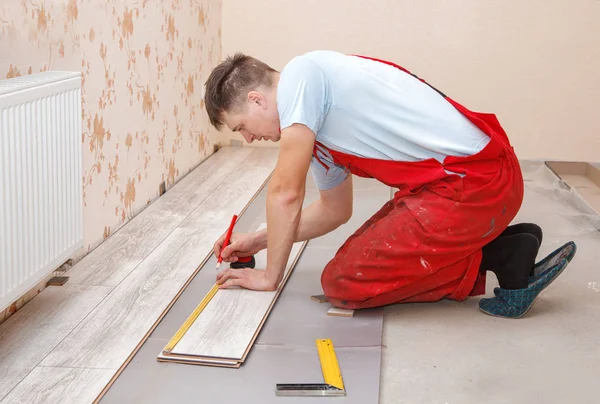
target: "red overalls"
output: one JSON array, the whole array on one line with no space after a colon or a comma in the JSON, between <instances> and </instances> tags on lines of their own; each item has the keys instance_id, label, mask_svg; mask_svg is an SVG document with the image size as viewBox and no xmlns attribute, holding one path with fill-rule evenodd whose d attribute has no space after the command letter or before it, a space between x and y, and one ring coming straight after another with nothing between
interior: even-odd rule
<instances>
[{"instance_id":1,"label":"red overalls","mask_svg":"<svg viewBox=\"0 0 600 404\"><path fill-rule=\"evenodd\" d=\"M485 293L485 273L479 273L482 247L498 236L510 223L520 208L523 197L523 181L519 164L505 132L494 115L473 112L442 94L453 106L491 138L487 146L476 155L465 157L447 157L442 164L434 159L410 163L357 157L328 149L318 142L315 146L314 155L318 159L319 149L328 150L336 163L346 167L355 175L375 179L398 189L392 200L388 202L344 243L324 269L321 280L324 292L331 304L348 309L366 308L401 302L429 302L446 298L461 301L468 297ZM391 65L411 74L398 65L372 58L366 58ZM465 176L446 173L445 169Z\"/></svg>"}]
</instances>

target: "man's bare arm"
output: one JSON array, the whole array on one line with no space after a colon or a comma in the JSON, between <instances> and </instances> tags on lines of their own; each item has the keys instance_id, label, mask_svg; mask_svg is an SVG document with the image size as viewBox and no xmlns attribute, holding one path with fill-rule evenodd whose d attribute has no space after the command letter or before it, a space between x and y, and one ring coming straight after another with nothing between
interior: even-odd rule
<instances>
[{"instance_id":1,"label":"man's bare arm","mask_svg":"<svg viewBox=\"0 0 600 404\"><path fill-rule=\"evenodd\" d=\"M352 175L348 175L348 178L338 186L329 190L320 191L320 199L314 202L302 211L301 218L295 241L301 241L308 240L319 237L332 231L348 221L352 215L353 207ZM257 236L260 240L260 249L267 248L267 229L260 231Z\"/></svg>"},{"instance_id":2,"label":"man's bare arm","mask_svg":"<svg viewBox=\"0 0 600 404\"><path fill-rule=\"evenodd\" d=\"M282 131L278 161L268 186L267 199L267 261L266 276L269 283L274 289L282 279L293 243L296 241L301 220L302 206L305 194L306 176L309 168L316 136L308 127L300 124L295 124Z\"/></svg>"}]
</instances>

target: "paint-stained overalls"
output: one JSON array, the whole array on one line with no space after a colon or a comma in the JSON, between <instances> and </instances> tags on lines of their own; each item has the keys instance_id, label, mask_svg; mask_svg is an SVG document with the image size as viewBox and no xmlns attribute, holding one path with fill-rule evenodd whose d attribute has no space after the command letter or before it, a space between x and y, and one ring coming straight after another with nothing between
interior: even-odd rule
<instances>
[{"instance_id":1,"label":"paint-stained overalls","mask_svg":"<svg viewBox=\"0 0 600 404\"><path fill-rule=\"evenodd\" d=\"M319 160L319 150L328 150L336 163L348 168L355 175L379 180L387 185L398 189L393 199L386 204L345 242L325 268L322 275L322 287L329 301L335 306L352 309L373 307L401 302L429 302L447 298L460 301L485 292L485 273L479 271L482 255L482 247L498 236L510 223L520 208L523 197L523 181L518 161L506 134L493 114L473 112L440 93L454 107L491 138L487 146L477 154L466 157L447 156L442 164L433 158L418 162L401 162L357 157L329 149L317 142L313 155ZM366 57L365 58L388 64L410 73L394 63Z\"/></svg>"}]
</instances>

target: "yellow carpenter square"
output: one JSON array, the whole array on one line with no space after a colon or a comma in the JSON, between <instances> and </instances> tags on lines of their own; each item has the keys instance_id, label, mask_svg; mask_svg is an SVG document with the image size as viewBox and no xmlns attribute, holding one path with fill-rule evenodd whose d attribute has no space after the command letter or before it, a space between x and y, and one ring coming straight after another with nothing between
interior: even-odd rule
<instances>
[{"instance_id":1,"label":"yellow carpenter square","mask_svg":"<svg viewBox=\"0 0 600 404\"><path fill-rule=\"evenodd\" d=\"M341 390L344 390L344 386L340 369L331 339L317 339L316 343L321 365L325 383L335 387Z\"/></svg>"},{"instance_id":2,"label":"yellow carpenter square","mask_svg":"<svg viewBox=\"0 0 600 404\"><path fill-rule=\"evenodd\" d=\"M163 350L163 354L166 355L170 354L173 349L182 338L192 325L217 292L219 290L219 286L216 283L209 292L205 296L199 304L180 328Z\"/></svg>"}]
</instances>

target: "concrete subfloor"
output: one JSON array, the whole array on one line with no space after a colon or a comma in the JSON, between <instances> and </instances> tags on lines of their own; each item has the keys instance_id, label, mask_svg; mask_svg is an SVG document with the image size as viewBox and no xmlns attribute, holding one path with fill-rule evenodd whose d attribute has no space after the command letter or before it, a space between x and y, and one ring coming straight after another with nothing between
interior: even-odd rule
<instances>
[{"instance_id":1,"label":"concrete subfloor","mask_svg":"<svg viewBox=\"0 0 600 404\"><path fill-rule=\"evenodd\" d=\"M582 209L572 191L561 188L557 178L541 163L531 162L523 165L526 186L524 203L513 223L532 222L542 226L544 238L538 260L571 239L577 244L577 254L563 274L540 295L527 315L520 319L502 319L486 315L478 310L479 296L463 302L444 301L435 303L405 304L386 307L384 311L383 345L380 393L380 403L458 404L475 403L497 404L544 403L563 403L594 404L600 402L600 389L597 382L600 371L600 236L598 229L598 217ZM497 283L494 275L490 273L485 297L489 297Z\"/></svg>"}]
</instances>

